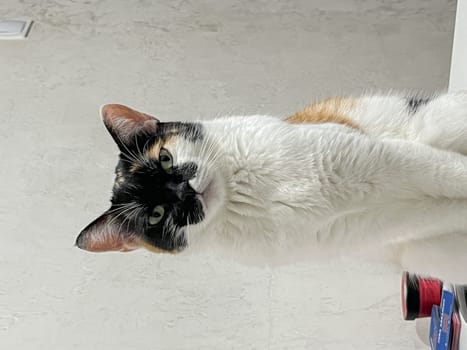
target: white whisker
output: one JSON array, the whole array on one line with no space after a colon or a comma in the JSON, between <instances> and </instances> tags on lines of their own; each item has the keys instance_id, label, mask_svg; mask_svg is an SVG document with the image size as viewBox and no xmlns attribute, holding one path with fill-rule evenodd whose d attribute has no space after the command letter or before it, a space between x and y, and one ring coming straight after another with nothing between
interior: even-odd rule
<instances>
[{"instance_id":1,"label":"white whisker","mask_svg":"<svg viewBox=\"0 0 467 350\"><path fill-rule=\"evenodd\" d=\"M126 144L118 134L116 135L121 144L124 148L126 152L122 151L122 153L135 162L139 163L138 162L138 157L128 148Z\"/></svg>"},{"instance_id":2,"label":"white whisker","mask_svg":"<svg viewBox=\"0 0 467 350\"><path fill-rule=\"evenodd\" d=\"M113 224L117 219L117 218L131 210L136 206L139 205L133 202L129 204L128 207L123 210L118 214L112 218L110 222L108 224L109 226Z\"/></svg>"}]
</instances>

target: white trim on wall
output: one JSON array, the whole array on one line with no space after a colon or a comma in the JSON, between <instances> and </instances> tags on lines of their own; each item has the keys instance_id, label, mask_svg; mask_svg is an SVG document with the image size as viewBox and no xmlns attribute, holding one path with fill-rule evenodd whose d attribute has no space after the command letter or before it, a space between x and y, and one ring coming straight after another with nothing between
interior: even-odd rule
<instances>
[{"instance_id":1,"label":"white trim on wall","mask_svg":"<svg viewBox=\"0 0 467 350\"><path fill-rule=\"evenodd\" d=\"M457 0L457 8L454 33L453 44L450 73L449 90L451 91L467 89L467 0Z\"/></svg>"}]
</instances>

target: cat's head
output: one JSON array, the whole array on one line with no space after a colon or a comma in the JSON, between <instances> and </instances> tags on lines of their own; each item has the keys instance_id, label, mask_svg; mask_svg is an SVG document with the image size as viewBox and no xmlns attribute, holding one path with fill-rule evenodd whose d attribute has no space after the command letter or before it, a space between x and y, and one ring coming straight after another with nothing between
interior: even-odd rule
<instances>
[{"instance_id":1,"label":"cat's head","mask_svg":"<svg viewBox=\"0 0 467 350\"><path fill-rule=\"evenodd\" d=\"M116 175L110 208L81 231L76 240L76 246L91 251L128 251L143 247L159 252L180 252L189 244L188 230L192 227L199 227L214 213L222 200L222 192L216 183L215 158L212 153L212 146L207 142L205 129L201 123L161 122L153 117L121 105L112 104L101 107L101 114L105 125L118 146L120 152L119 161L115 171Z\"/></svg>"}]
</instances>

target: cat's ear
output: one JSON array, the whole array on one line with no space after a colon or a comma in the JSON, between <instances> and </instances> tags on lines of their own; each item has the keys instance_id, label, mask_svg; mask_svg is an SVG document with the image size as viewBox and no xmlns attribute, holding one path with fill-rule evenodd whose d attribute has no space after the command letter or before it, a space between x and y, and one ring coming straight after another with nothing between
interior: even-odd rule
<instances>
[{"instance_id":1,"label":"cat's ear","mask_svg":"<svg viewBox=\"0 0 467 350\"><path fill-rule=\"evenodd\" d=\"M115 104L105 104L100 108L100 113L106 127L119 147L122 151L128 148L134 143L136 138L140 135L148 135L152 134L156 131L159 120L152 116L132 109L123 105Z\"/></svg>"},{"instance_id":2,"label":"cat's ear","mask_svg":"<svg viewBox=\"0 0 467 350\"><path fill-rule=\"evenodd\" d=\"M125 252L137 249L141 246L141 240L135 235L125 230L125 225L121 225L114 220L114 216L109 210L85 227L78 236L75 245L82 249L93 252L118 251Z\"/></svg>"}]
</instances>

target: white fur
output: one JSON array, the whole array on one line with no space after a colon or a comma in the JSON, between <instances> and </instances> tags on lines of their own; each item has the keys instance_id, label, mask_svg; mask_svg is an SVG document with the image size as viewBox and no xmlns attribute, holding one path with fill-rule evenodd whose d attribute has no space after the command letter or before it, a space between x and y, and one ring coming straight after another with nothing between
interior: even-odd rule
<instances>
[{"instance_id":1,"label":"white fur","mask_svg":"<svg viewBox=\"0 0 467 350\"><path fill-rule=\"evenodd\" d=\"M467 282L467 234L467 156L467 93L439 95L411 116L405 98L397 96L371 96L359 98L353 106L341 112L362 128L363 132L335 124L290 124L280 119L267 116L231 117L202 122L205 128L205 142L194 145L188 141L179 141L170 149L178 162L195 161L199 166L199 173L190 184L201 193L210 184L210 194L205 202L206 217L200 224L188 226L189 249L219 249L248 261L272 263L330 256L335 253L368 250L377 255L393 258L408 270L458 282Z\"/></svg>"}]
</instances>

